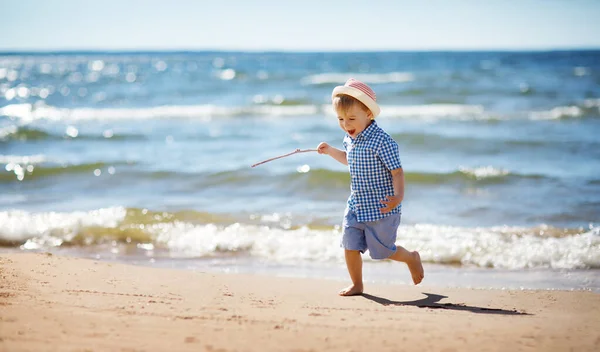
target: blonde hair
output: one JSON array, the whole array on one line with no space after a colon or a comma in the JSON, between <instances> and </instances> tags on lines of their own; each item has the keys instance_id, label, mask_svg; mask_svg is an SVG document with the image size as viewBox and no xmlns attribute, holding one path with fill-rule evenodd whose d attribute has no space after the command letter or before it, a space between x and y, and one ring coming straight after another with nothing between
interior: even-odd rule
<instances>
[{"instance_id":1,"label":"blonde hair","mask_svg":"<svg viewBox=\"0 0 600 352\"><path fill-rule=\"evenodd\" d=\"M340 94L333 98L333 106L336 111L340 110L345 113L355 105L358 104L361 109L366 112L368 112L371 110L367 106L360 101L353 97L349 95L344 94Z\"/></svg>"}]
</instances>

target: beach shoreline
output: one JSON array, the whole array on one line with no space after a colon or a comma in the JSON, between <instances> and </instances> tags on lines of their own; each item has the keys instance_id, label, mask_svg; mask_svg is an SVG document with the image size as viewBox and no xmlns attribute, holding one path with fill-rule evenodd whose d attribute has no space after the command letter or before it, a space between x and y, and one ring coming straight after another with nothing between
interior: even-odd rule
<instances>
[{"instance_id":1,"label":"beach shoreline","mask_svg":"<svg viewBox=\"0 0 600 352\"><path fill-rule=\"evenodd\" d=\"M0 303L0 350L16 351L65 350L88 351L159 351L163 350L276 351L372 350L381 351L416 350L462 351L467 350L498 350L591 351L600 348L600 335L597 318L600 314L600 294L584 291L486 290L403 285L369 284L363 296L338 298L339 281L247 275L154 268L47 254L10 253L0 255L1 294Z\"/></svg>"}]
</instances>

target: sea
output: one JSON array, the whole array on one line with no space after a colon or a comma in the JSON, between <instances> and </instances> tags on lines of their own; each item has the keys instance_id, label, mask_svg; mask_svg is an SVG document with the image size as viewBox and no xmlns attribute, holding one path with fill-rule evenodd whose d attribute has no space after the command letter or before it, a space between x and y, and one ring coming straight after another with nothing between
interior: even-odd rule
<instances>
[{"instance_id":1,"label":"sea","mask_svg":"<svg viewBox=\"0 0 600 352\"><path fill-rule=\"evenodd\" d=\"M420 253L426 271L423 285L498 289L589 290L600 293L600 50L573 51L495 52L224 52L220 51L84 52L0 52L0 252L43 252L154 267L211 272L255 274L340 280L340 287L349 280L339 242L341 221L350 189L348 167L315 152L298 153L253 167L255 163L300 149L313 149L323 141L341 149L344 134L330 105L332 89L353 77L373 87L382 111L376 122L398 142L407 183L397 244ZM409 273L403 263L371 260L367 253L363 256L365 282L412 285Z\"/></svg>"}]
</instances>

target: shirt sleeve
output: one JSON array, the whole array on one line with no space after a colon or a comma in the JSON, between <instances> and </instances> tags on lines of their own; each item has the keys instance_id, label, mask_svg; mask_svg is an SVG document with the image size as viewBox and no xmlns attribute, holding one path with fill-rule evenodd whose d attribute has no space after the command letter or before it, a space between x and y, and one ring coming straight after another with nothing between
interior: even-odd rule
<instances>
[{"instance_id":1,"label":"shirt sleeve","mask_svg":"<svg viewBox=\"0 0 600 352\"><path fill-rule=\"evenodd\" d=\"M391 171L397 169L401 168L402 166L399 154L399 148L397 143L391 138L384 138L377 151L377 155L387 169Z\"/></svg>"}]
</instances>

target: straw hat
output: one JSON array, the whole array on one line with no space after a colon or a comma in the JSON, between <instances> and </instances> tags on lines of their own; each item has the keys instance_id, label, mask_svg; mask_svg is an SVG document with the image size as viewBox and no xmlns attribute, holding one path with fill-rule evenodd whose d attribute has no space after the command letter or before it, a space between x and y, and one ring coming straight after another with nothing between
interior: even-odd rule
<instances>
[{"instance_id":1,"label":"straw hat","mask_svg":"<svg viewBox=\"0 0 600 352\"><path fill-rule=\"evenodd\" d=\"M374 117L378 116L380 112L380 108L376 101L376 95L372 89L366 84L352 78L350 78L345 84L344 86L339 86L335 87L332 93L332 99L339 95L343 95L342 94L351 96L361 102L370 109Z\"/></svg>"}]
</instances>

